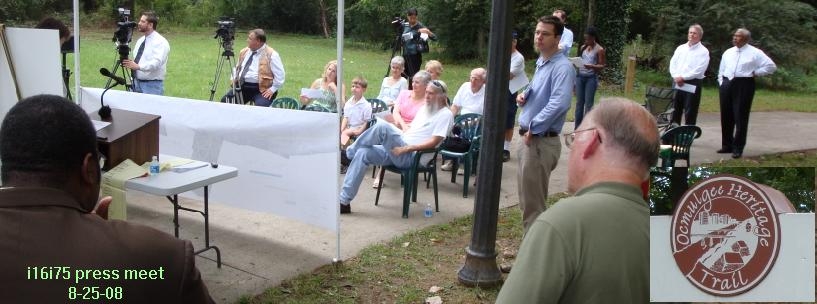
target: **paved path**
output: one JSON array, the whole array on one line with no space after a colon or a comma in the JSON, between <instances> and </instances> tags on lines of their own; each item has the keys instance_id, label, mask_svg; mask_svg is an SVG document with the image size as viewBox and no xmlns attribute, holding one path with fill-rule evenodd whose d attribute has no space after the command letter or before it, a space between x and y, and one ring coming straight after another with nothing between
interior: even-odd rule
<instances>
[{"instance_id":1,"label":"paved path","mask_svg":"<svg viewBox=\"0 0 817 304\"><path fill-rule=\"evenodd\" d=\"M246 211L215 203L210 205L211 219L211 242L221 248L224 266L217 269L212 249L196 261L213 298L220 303L231 303L246 295L255 295L285 279L309 272L323 265L330 263L336 252L336 237L333 233L275 215ZM431 190L421 189L418 193L418 204L412 204L408 220L400 218L402 193L399 187L399 175L387 173L380 206L373 206L375 190L370 187L372 180L367 176L357 197L353 202L351 215L341 216L341 257L345 259L354 256L363 248L371 244L389 240L408 231L450 221L455 218L472 213L474 201L473 186L468 198L462 198L461 176L456 184L450 183L450 172L439 172L440 212L430 219L424 218L422 210L426 203L434 203ZM772 153L817 148L817 113L764 112L752 114L748 142L743 156L754 156ZM134 222L142 223L172 234L172 208L165 198L128 191L129 219ZM693 165L705 162L716 162L731 156L714 153L720 146L720 129L718 113L702 113L698 119L703 130L703 136L694 142L692 150ZM500 207L506 207L517 204L516 185L517 164L515 155L510 162L504 164L501 184ZM196 249L203 245L202 218L196 214L181 214L180 219L180 237L192 240ZM568 149L563 147L561 159L550 181L550 194L566 190L566 162ZM181 198L183 205L200 208L202 203ZM572 123L567 123L564 132L570 132Z\"/></svg>"}]
</instances>

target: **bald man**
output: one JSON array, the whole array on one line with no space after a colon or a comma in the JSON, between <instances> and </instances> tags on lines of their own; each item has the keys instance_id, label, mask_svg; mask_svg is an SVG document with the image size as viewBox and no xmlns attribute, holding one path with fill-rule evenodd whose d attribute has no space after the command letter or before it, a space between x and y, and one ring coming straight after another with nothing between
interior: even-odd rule
<instances>
[{"instance_id":1,"label":"bald man","mask_svg":"<svg viewBox=\"0 0 817 304\"><path fill-rule=\"evenodd\" d=\"M592 109L576 131L565 135L565 145L571 149L568 162L568 190L576 195L560 201L540 215L531 226L522 243L513 269L498 296L497 303L647 303L649 287L649 207L641 195L640 184L649 177L649 168L657 162L659 139L654 118L640 105L623 98L603 98L598 106Z\"/></svg>"}]
</instances>

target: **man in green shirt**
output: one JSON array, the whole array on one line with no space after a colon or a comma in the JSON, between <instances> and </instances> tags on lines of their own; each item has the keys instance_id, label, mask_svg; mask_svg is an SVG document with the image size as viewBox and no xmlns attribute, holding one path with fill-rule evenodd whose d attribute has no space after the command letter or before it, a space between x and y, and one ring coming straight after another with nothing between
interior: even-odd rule
<instances>
[{"instance_id":1,"label":"man in green shirt","mask_svg":"<svg viewBox=\"0 0 817 304\"><path fill-rule=\"evenodd\" d=\"M531 226L522 243L513 269L498 296L497 303L649 303L649 208L640 191L640 185L648 178L649 168L655 164L658 155L659 139L654 118L640 105L622 98L609 98L600 102L573 133L565 134L565 144L570 150L568 165L568 191L575 193L573 197L561 200L538 217Z\"/></svg>"}]
</instances>

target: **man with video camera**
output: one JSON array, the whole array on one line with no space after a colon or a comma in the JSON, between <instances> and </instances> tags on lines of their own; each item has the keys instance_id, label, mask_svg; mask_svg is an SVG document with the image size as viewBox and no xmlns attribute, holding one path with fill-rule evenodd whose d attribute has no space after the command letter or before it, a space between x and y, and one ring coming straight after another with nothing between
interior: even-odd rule
<instances>
[{"instance_id":1,"label":"man with video camera","mask_svg":"<svg viewBox=\"0 0 817 304\"><path fill-rule=\"evenodd\" d=\"M144 36L139 39L135 46L137 50L136 54L133 60L126 59L122 60L122 66L132 70L134 79L133 88L135 92L158 95L163 95L164 89L163 83L166 73L167 62L170 49L168 41L156 31L158 22L158 18L154 11L145 11L142 14L137 26L138 31L144 33Z\"/></svg>"},{"instance_id":2,"label":"man with video camera","mask_svg":"<svg viewBox=\"0 0 817 304\"><path fill-rule=\"evenodd\" d=\"M436 40L436 36L427 28L423 24L419 22L417 17L418 13L416 8L409 8L407 11L407 22L401 22L403 28L401 37L403 53L402 54L406 63L405 69L403 74L407 79L411 79L418 70L419 72L422 62L422 54L429 51L427 39ZM409 89L413 88L410 81L409 83Z\"/></svg>"}]
</instances>

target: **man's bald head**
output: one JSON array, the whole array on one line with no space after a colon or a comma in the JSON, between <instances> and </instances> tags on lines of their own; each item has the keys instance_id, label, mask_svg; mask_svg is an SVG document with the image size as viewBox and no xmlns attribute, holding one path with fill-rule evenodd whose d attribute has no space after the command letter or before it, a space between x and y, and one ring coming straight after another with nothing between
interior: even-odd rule
<instances>
[{"instance_id":1,"label":"man's bald head","mask_svg":"<svg viewBox=\"0 0 817 304\"><path fill-rule=\"evenodd\" d=\"M595 124L599 128L606 134L605 138L611 146L625 153L640 170L647 170L656 164L660 142L655 119L645 108L629 99L613 97L611 98L602 98L598 106L594 107L588 116Z\"/></svg>"}]
</instances>

